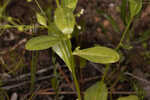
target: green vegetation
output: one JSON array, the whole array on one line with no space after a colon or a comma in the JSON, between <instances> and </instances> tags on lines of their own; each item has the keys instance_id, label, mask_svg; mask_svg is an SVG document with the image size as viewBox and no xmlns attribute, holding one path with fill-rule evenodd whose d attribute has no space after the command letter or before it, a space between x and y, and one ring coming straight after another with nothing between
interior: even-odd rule
<instances>
[{"instance_id":1,"label":"green vegetation","mask_svg":"<svg viewBox=\"0 0 150 100\"><path fill-rule=\"evenodd\" d=\"M42 35L33 37L29 40L27 42L25 45L26 50L31 51L35 51L37 52L32 52L31 71L31 90L33 91L34 89L36 66L38 62L37 60L38 50L43 50L51 48L55 54L57 54L64 62L68 68L72 75L76 89L78 100L82 100L83 97L84 99L85 100L108 100L108 92L107 83L105 83L106 78L108 71L112 64L118 62L122 58L119 53L120 48L126 48L126 44L124 42L130 33L132 28L132 24L136 18L138 14L140 14L142 7L142 0L122 0L122 3L120 8L122 21L124 24L125 28L122 34L120 41L116 47L117 48L109 48L104 46L98 45L89 48L83 49L79 49L81 48L77 46L75 50L73 50L73 45L71 41L72 37L73 37L73 33L78 34L75 30L78 26L75 18L81 16L83 12L82 12L75 14L75 10L78 2L78 0L56 0L56 4L57 6L54 11L54 15L52 18L47 16L46 11L43 10L37 0L35 0L35 1L39 8L41 12L36 12L36 17L37 21L39 24L38 28L48 30L48 35ZM105 65L105 71L100 81L97 82L90 87L86 90L84 96L82 95L81 94L80 88L78 80L76 73L76 61L75 57L77 56L82 58L80 59L84 62L82 59L90 61L95 63L99 63ZM7 16L4 14L6 6L8 5L9 1L7 2L3 4L5 5L0 5L0 21L3 20L10 23L5 25L0 25L0 29L3 30L14 28L18 29L19 31L23 31L31 29L35 28L34 27L33 25L23 25L16 23L16 21L20 22L14 18ZM56 59L54 55L53 56L53 63L55 66L54 70L54 74L56 77L51 80L52 86L54 89L56 93L56 100L58 99L59 90L58 87L59 84L58 77L60 77L56 71L57 70L56 65ZM111 15L110 16L104 12L102 11L97 11L98 13L104 17L111 23L112 27L116 33L121 33L121 30L120 30L118 25ZM130 96L122 97L121 97L116 100L139 100L138 96L132 95L128 95ZM144 33L146 34L137 41L139 42L147 40L147 36L149 35L149 30ZM0 94L1 93L6 93L1 89ZM32 0L28 0L28 2L32 2ZM4 98L1 94L0 98ZM129 11L128 12L125 10L129 9Z\"/></svg>"}]
</instances>

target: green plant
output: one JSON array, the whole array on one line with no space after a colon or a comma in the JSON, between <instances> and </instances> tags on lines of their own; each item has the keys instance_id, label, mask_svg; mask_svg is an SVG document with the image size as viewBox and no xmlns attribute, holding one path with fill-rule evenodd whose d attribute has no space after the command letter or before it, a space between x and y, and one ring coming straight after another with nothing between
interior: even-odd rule
<instances>
[{"instance_id":1,"label":"green plant","mask_svg":"<svg viewBox=\"0 0 150 100\"><path fill-rule=\"evenodd\" d=\"M76 89L78 96L78 100L81 100L82 97L81 97L79 84L76 75L76 65L75 61L74 56L78 56L84 59L97 63L106 64L106 68L103 76L101 81L96 83L85 91L85 95L84 99L87 100L92 100L90 99L99 100L107 100L108 96L108 90L106 85L104 82L107 73L109 68L112 65L109 63L114 63L118 61L120 57L119 58L119 54L115 51L118 50L122 46L123 48L123 42L127 33L129 33L131 25L135 17L140 11L142 7L142 0L123 0L121 8L121 17L124 23L125 27L125 29L123 33L120 41L118 45L115 50L102 46L96 46L81 50L78 46L73 52L72 47L72 45L70 40L75 27L78 27L76 21L76 16L80 16L80 13L74 15L74 11L76 7L78 0L60 0L62 1L56 0L57 8L55 9L53 21L51 21L51 18L46 16L45 12L42 9L39 4L37 0L35 0L36 4L37 4L41 11L41 13L36 13L37 20L40 25L38 28L43 28L48 30L48 35L45 35L34 37L27 42L26 46L25 46L27 50L33 51L38 50L42 50L50 48L63 60L72 74L76 88ZM3 29L16 28L20 31L23 31L35 27L31 25L19 25L15 23L11 17L4 17L2 16L4 11L5 5L2 10L0 8L0 19L5 18L6 18L9 23L11 23L11 25L7 24L2 26L0 26L0 29ZM107 16L107 15L103 13L104 17L108 19L112 25L116 33L117 32L121 32L115 21L111 16ZM117 100L137 100L139 99L135 96L130 96L126 97L122 97ZM126 6L128 2L129 4L129 9L130 11L128 15L126 12ZM26 1L30 2L33 0L28 0ZM32 78L34 82L34 74ZM33 75L35 69L33 69ZM53 86L54 88L58 86ZM33 82L32 85L34 84Z\"/></svg>"},{"instance_id":2,"label":"green plant","mask_svg":"<svg viewBox=\"0 0 150 100\"><path fill-rule=\"evenodd\" d=\"M125 26L125 28L122 34L122 35L121 39L119 43L115 49L116 50L118 51L120 48L121 47L125 48L126 45L123 44L123 42L126 36L131 30L131 25L133 22L136 16L137 15L138 15L142 8L142 0L124 0L122 1L121 10L121 17L123 22ZM107 71L108 73L108 68L112 65L108 64L110 65L105 65L107 66L102 79L99 83L101 83L101 85L96 83L97 84L95 84L86 90L85 95L85 100L92 100L90 99L99 100L107 100L108 91L106 86L104 82L104 78L105 78ZM98 13L99 13L105 17L111 24L115 32L119 33L121 32L119 28L119 27L116 22L113 18L102 11L98 11ZM117 99L119 100L138 100L138 97L136 96L131 96L133 95L126 97L121 97ZM129 12L126 11L127 5L128 5Z\"/></svg>"},{"instance_id":3,"label":"green plant","mask_svg":"<svg viewBox=\"0 0 150 100\"><path fill-rule=\"evenodd\" d=\"M37 21L44 27L48 29L48 35L38 36L39 37L34 37L27 42L25 47L26 47L27 50L43 50L52 47L52 50L65 62L72 74L76 88L78 96L78 100L81 100L80 88L76 77L75 68L75 64L74 57L75 55L91 61L96 63L100 63L104 64L113 63L117 62L119 59L119 55L115 50L105 47L101 46L97 46L81 50L77 47L74 52L73 50L72 52L72 45L70 40L72 36L71 35L73 31L76 24L75 17L75 15L73 14L75 7L76 9L77 0L62 0L60 5L60 3L59 0L56 0L57 7L54 14L54 22L47 23L47 16L46 18L45 14L37 14Z\"/></svg>"},{"instance_id":4,"label":"green plant","mask_svg":"<svg viewBox=\"0 0 150 100\"><path fill-rule=\"evenodd\" d=\"M0 19L7 17L4 15L4 13L6 8L10 1L11 0L5 0L7 1L3 2L3 5L1 0L0 2Z\"/></svg>"},{"instance_id":5,"label":"green plant","mask_svg":"<svg viewBox=\"0 0 150 100\"><path fill-rule=\"evenodd\" d=\"M37 59L38 55L38 52L33 53L35 52L33 52L32 55L31 68L31 91L35 90L34 89L35 82L36 74L36 68L38 57Z\"/></svg>"},{"instance_id":6,"label":"green plant","mask_svg":"<svg viewBox=\"0 0 150 100\"><path fill-rule=\"evenodd\" d=\"M137 14L141 11L142 5L142 0L130 0L128 1L129 3L129 7L130 13L128 17L126 17L127 19L127 23L126 21L127 24L123 33L120 41L116 49L119 49L122 44L123 41L126 35L130 28L132 22ZM125 13L124 11L123 13ZM124 21L125 23L125 20Z\"/></svg>"},{"instance_id":7,"label":"green plant","mask_svg":"<svg viewBox=\"0 0 150 100\"><path fill-rule=\"evenodd\" d=\"M120 47L126 48L126 46L127 45L123 44L125 37L130 38L128 37L127 37L129 33L131 33L132 28L131 24L133 23L136 18L136 17L140 12L142 8L142 0L122 0L122 3L120 7L121 18L123 23L124 23L125 28L123 32L120 31L122 30L120 30L118 25L114 18L108 14L105 13L105 12L97 10L97 12L108 20L112 26L112 27L116 33L122 33L122 36L119 43L118 44L116 48L116 50L119 50ZM146 39L145 40L147 39L146 36L148 36L148 33L150 32L147 31L144 36L139 39L144 38L145 38L146 38Z\"/></svg>"}]
</instances>

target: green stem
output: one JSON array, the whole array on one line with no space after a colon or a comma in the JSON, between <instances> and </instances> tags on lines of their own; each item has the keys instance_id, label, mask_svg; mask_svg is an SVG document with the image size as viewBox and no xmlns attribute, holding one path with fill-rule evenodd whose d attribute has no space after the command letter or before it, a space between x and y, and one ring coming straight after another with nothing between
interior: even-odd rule
<instances>
[{"instance_id":1,"label":"green stem","mask_svg":"<svg viewBox=\"0 0 150 100\"><path fill-rule=\"evenodd\" d=\"M60 7L60 3L59 0L56 0L57 7Z\"/></svg>"},{"instance_id":2,"label":"green stem","mask_svg":"<svg viewBox=\"0 0 150 100\"><path fill-rule=\"evenodd\" d=\"M31 67L31 87L30 88L32 92L34 89L35 82L36 74L36 68L38 55L38 52L34 52L36 53L32 52L32 56Z\"/></svg>"},{"instance_id":3,"label":"green stem","mask_svg":"<svg viewBox=\"0 0 150 100\"><path fill-rule=\"evenodd\" d=\"M71 66L72 70L72 73L74 81L74 82L76 89L78 97L78 100L82 100L81 96L79 83L77 79L76 74L75 67L76 69L75 63L74 56L73 58L72 51L70 51L71 53L72 58L71 56L72 62L72 68Z\"/></svg>"},{"instance_id":4,"label":"green stem","mask_svg":"<svg viewBox=\"0 0 150 100\"><path fill-rule=\"evenodd\" d=\"M106 66L104 74L102 78L103 83L104 81L106 76L110 66L110 64L106 64Z\"/></svg>"},{"instance_id":5,"label":"green stem","mask_svg":"<svg viewBox=\"0 0 150 100\"><path fill-rule=\"evenodd\" d=\"M48 19L44 11L37 0L35 0L35 1L41 12L43 14L47 21L48 21Z\"/></svg>"},{"instance_id":6,"label":"green stem","mask_svg":"<svg viewBox=\"0 0 150 100\"><path fill-rule=\"evenodd\" d=\"M35 1L40 10L43 15L45 15L45 13L41 7L38 1L36 0Z\"/></svg>"},{"instance_id":7,"label":"green stem","mask_svg":"<svg viewBox=\"0 0 150 100\"><path fill-rule=\"evenodd\" d=\"M76 76L75 71L72 72L72 73L75 85L78 97L78 100L82 100L81 97L79 84Z\"/></svg>"},{"instance_id":8,"label":"green stem","mask_svg":"<svg viewBox=\"0 0 150 100\"><path fill-rule=\"evenodd\" d=\"M78 100L82 100L81 96L79 83L77 79L75 68L76 68L74 57L72 53L72 51L70 51L71 55L72 63L72 68L71 66L72 70L72 73L74 81L74 82L76 89L78 97Z\"/></svg>"},{"instance_id":9,"label":"green stem","mask_svg":"<svg viewBox=\"0 0 150 100\"><path fill-rule=\"evenodd\" d=\"M119 43L117 47L116 48L117 51L121 46L124 39L129 29L133 18L131 18L128 23L123 34Z\"/></svg>"}]
</instances>

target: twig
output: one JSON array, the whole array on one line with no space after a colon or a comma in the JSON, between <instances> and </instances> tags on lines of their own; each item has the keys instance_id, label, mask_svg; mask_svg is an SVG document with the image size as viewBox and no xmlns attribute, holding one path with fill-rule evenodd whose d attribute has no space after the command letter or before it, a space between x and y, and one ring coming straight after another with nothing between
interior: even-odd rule
<instances>
[{"instance_id":1,"label":"twig","mask_svg":"<svg viewBox=\"0 0 150 100\"><path fill-rule=\"evenodd\" d=\"M110 89L112 90L116 85L119 81L120 80L120 76L121 72L123 72L125 69L125 67L122 67L120 71L119 69L119 72L116 73L116 77L117 76L113 83L112 84Z\"/></svg>"},{"instance_id":2,"label":"twig","mask_svg":"<svg viewBox=\"0 0 150 100\"><path fill-rule=\"evenodd\" d=\"M36 92L36 94L41 95L55 95L57 93L55 92ZM65 95L75 94L76 96L76 92L70 91L62 91L58 93L61 94L65 94L63 95L67 94Z\"/></svg>"},{"instance_id":3,"label":"twig","mask_svg":"<svg viewBox=\"0 0 150 100\"><path fill-rule=\"evenodd\" d=\"M21 80L26 78L27 77L28 77L32 74L30 73L26 73L28 74L24 74L16 77L17 78L10 79L2 80L2 82L9 82ZM48 66L50 67L46 68L40 70L35 73L37 74L41 74L48 71L53 69L53 66Z\"/></svg>"},{"instance_id":4,"label":"twig","mask_svg":"<svg viewBox=\"0 0 150 100\"><path fill-rule=\"evenodd\" d=\"M0 54L4 55L5 54L14 50L21 45L27 41L27 39L25 38L21 40L16 44L12 47L10 49L1 51Z\"/></svg>"},{"instance_id":5,"label":"twig","mask_svg":"<svg viewBox=\"0 0 150 100\"><path fill-rule=\"evenodd\" d=\"M57 64L59 72L61 73L68 84L69 84L70 88L72 88L74 90L72 85L67 75L65 75L65 74L61 68L59 64Z\"/></svg>"},{"instance_id":6,"label":"twig","mask_svg":"<svg viewBox=\"0 0 150 100\"><path fill-rule=\"evenodd\" d=\"M136 94L136 92L132 91L113 91L112 94L119 94L117 95L124 94L124 95L131 94ZM53 92L37 92L34 94L43 95L55 95L57 93L55 92L51 91ZM72 91L63 91L59 92L59 94L68 95L72 94L76 95L76 92ZM86 93L82 91L81 94L82 94ZM109 91L108 93L110 94L112 92Z\"/></svg>"},{"instance_id":7,"label":"twig","mask_svg":"<svg viewBox=\"0 0 150 100\"><path fill-rule=\"evenodd\" d=\"M89 82L90 81L95 80L100 78L100 76L96 76L94 77L88 78L83 80L83 83Z\"/></svg>"},{"instance_id":8,"label":"twig","mask_svg":"<svg viewBox=\"0 0 150 100\"><path fill-rule=\"evenodd\" d=\"M132 91L112 91L114 92L109 91L109 94L112 94L110 93L115 94L119 94L117 95L123 94L121 95L125 94L124 95L136 94L136 92Z\"/></svg>"},{"instance_id":9,"label":"twig","mask_svg":"<svg viewBox=\"0 0 150 100\"><path fill-rule=\"evenodd\" d=\"M101 67L97 66L97 64L90 62L88 63L90 64L97 70L101 73L104 74L104 72L99 68Z\"/></svg>"},{"instance_id":10,"label":"twig","mask_svg":"<svg viewBox=\"0 0 150 100\"><path fill-rule=\"evenodd\" d=\"M51 88L47 88L45 89L40 90L37 92L44 92L53 91L55 89ZM68 84L62 84L58 87L61 88L68 88Z\"/></svg>"},{"instance_id":11,"label":"twig","mask_svg":"<svg viewBox=\"0 0 150 100\"><path fill-rule=\"evenodd\" d=\"M126 75L128 75L138 80L146 83L146 84L150 84L150 82L147 80L143 78L136 76L131 73L127 72L123 73Z\"/></svg>"},{"instance_id":12,"label":"twig","mask_svg":"<svg viewBox=\"0 0 150 100\"><path fill-rule=\"evenodd\" d=\"M1 87L1 89L8 90L19 87L26 84L30 83L32 81L24 81L24 82L13 85L12 85ZM49 76L40 77L34 81L39 81L44 80L50 78L54 77L52 76L54 75L47 75Z\"/></svg>"},{"instance_id":13,"label":"twig","mask_svg":"<svg viewBox=\"0 0 150 100\"><path fill-rule=\"evenodd\" d=\"M27 39L25 38L21 40L10 49L9 51L13 51L14 50L21 45L27 41Z\"/></svg>"}]
</instances>

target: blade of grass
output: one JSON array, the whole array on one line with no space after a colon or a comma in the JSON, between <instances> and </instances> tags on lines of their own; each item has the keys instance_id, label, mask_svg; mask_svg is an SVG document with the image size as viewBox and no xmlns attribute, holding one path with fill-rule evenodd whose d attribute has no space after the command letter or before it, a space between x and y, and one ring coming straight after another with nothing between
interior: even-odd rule
<instances>
[{"instance_id":1,"label":"blade of grass","mask_svg":"<svg viewBox=\"0 0 150 100\"><path fill-rule=\"evenodd\" d=\"M34 89L35 82L36 74L36 67L38 59L38 52L32 52L32 56L31 67L31 85L30 90L33 91Z\"/></svg>"},{"instance_id":2,"label":"blade of grass","mask_svg":"<svg viewBox=\"0 0 150 100\"><path fill-rule=\"evenodd\" d=\"M35 0L36 3L41 12L44 16L46 19L47 21L48 19L44 11L40 5L38 1L39 0Z\"/></svg>"},{"instance_id":3,"label":"blade of grass","mask_svg":"<svg viewBox=\"0 0 150 100\"><path fill-rule=\"evenodd\" d=\"M112 16L109 15L102 11L97 10L97 12L109 21L113 28L115 32L120 33L120 29L118 25Z\"/></svg>"},{"instance_id":4,"label":"blade of grass","mask_svg":"<svg viewBox=\"0 0 150 100\"><path fill-rule=\"evenodd\" d=\"M128 23L126 27L124 32L123 33L120 41L117 47L116 48L117 51L121 46L124 39L127 33L128 32L133 19L131 18Z\"/></svg>"}]
</instances>

